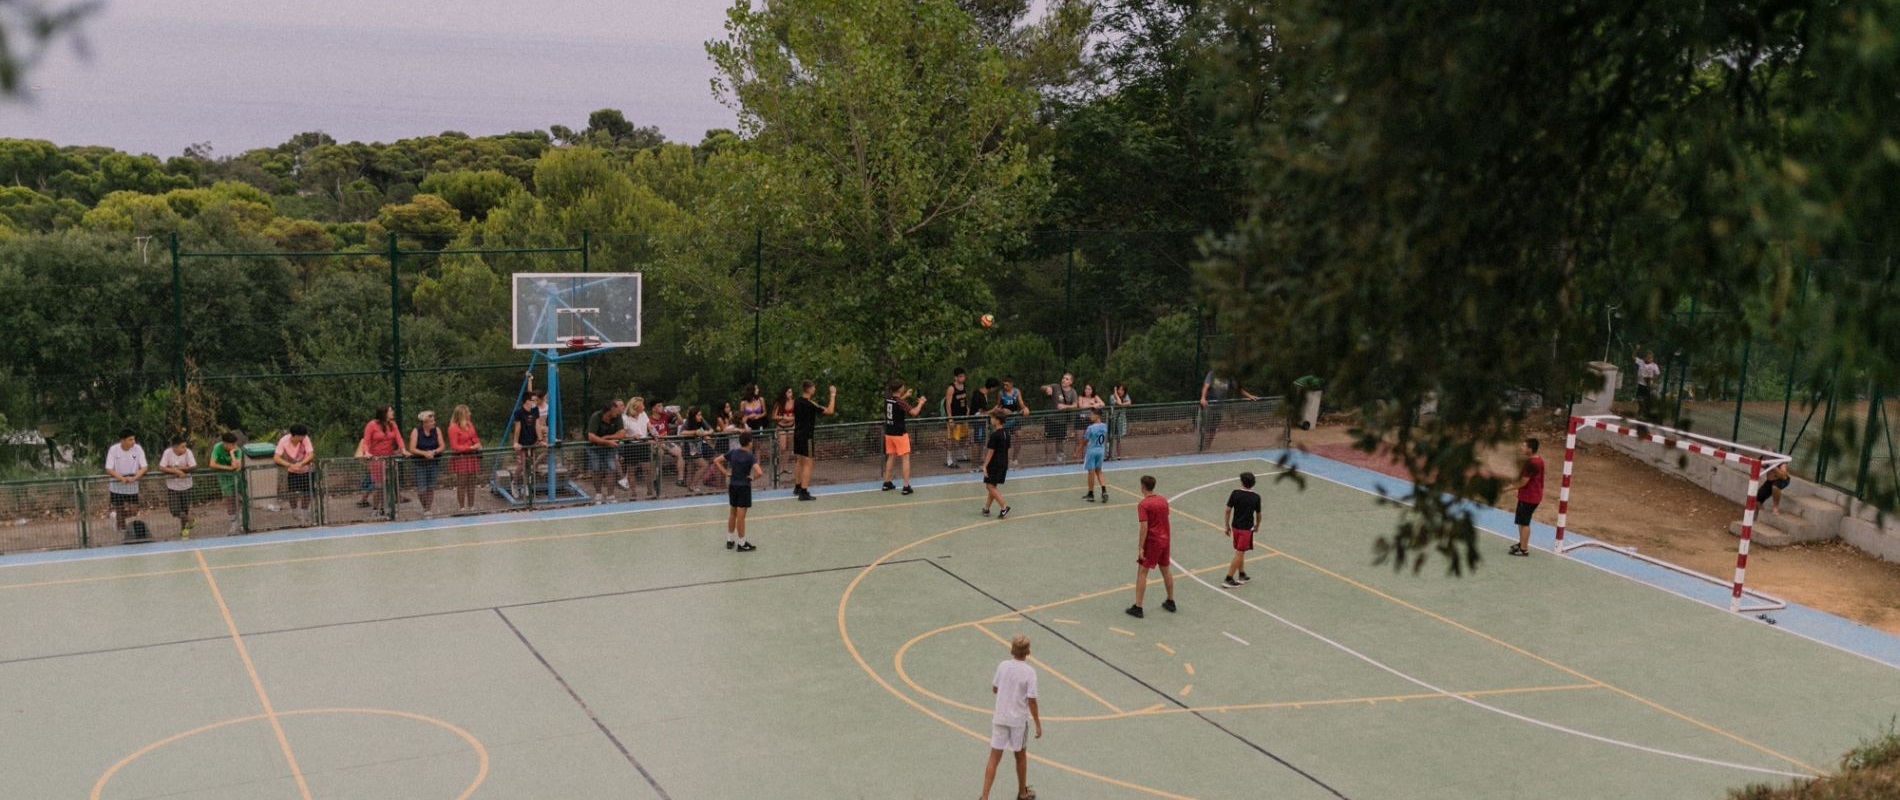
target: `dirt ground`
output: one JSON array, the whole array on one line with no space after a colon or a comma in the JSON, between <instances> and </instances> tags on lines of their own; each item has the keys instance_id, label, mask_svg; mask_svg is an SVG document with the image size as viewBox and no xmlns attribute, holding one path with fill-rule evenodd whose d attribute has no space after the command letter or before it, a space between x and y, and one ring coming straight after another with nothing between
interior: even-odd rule
<instances>
[{"instance_id":1,"label":"dirt ground","mask_svg":"<svg viewBox=\"0 0 1900 800\"><path fill-rule=\"evenodd\" d=\"M1571 529L1598 540L1637 548L1642 553L1725 579L1733 575L1737 539L1726 530L1730 521L1740 518L1741 504L1660 472L1603 445L1579 447L1573 478L1570 514ZM1751 587L1889 632L1900 635L1900 564L1882 561L1838 540L1783 548L1753 547L1747 575ZM1404 470L1384 458L1354 451L1344 425L1325 425L1297 435L1297 443L1317 454L1403 478ZM1561 469L1563 430L1554 427L1539 431L1549 472L1545 500L1534 517L1540 522L1555 525L1557 477ZM1518 467L1514 448L1488 453L1485 463L1498 474L1514 475Z\"/></svg>"}]
</instances>

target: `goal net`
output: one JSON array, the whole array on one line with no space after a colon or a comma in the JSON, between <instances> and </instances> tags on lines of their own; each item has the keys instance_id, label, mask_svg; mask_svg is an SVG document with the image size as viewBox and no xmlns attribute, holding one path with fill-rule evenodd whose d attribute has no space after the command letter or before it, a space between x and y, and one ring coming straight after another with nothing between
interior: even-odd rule
<instances>
[{"instance_id":1,"label":"goal net","mask_svg":"<svg viewBox=\"0 0 1900 800\"><path fill-rule=\"evenodd\" d=\"M1757 495L1764 471L1793 460L1787 455L1613 415L1570 416L1566 435L1555 536L1557 553L1562 554L1585 548L1598 548L1625 555L1680 574L1718 585L1728 584L1731 590L1730 611L1754 613L1786 608L1786 601L1746 587L1745 578L1752 533L1758 508ZM1596 429L1703 457L1746 472L1748 478L1733 580L1728 581L1620 547L1594 541L1565 544L1569 502L1579 430Z\"/></svg>"}]
</instances>

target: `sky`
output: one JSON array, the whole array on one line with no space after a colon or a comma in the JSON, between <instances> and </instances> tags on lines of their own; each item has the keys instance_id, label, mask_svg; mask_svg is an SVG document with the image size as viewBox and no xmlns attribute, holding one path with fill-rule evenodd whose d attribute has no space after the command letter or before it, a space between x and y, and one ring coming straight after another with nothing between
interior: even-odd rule
<instances>
[{"instance_id":1,"label":"sky","mask_svg":"<svg viewBox=\"0 0 1900 800\"><path fill-rule=\"evenodd\" d=\"M60 145L102 145L164 157L180 154L188 145L209 141L216 156L279 144L300 131L323 131L342 141L388 141L455 130L478 136L562 125L580 129L593 109L618 108L636 125L656 125L670 140L695 143L710 129L735 127L735 116L711 92L712 69L703 42L722 37L726 0L318 0L112 0L82 27L86 56L62 43L28 77L30 99L0 101L0 137L48 139Z\"/></svg>"}]
</instances>

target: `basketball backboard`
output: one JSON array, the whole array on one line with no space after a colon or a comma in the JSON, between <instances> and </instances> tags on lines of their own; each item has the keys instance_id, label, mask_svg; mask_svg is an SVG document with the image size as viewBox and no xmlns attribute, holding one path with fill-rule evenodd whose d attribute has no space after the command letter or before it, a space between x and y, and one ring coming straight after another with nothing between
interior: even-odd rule
<instances>
[{"instance_id":1,"label":"basketball backboard","mask_svg":"<svg viewBox=\"0 0 1900 800\"><path fill-rule=\"evenodd\" d=\"M512 339L514 349L562 349L574 347L638 347L641 342L642 280L641 273L513 273Z\"/></svg>"}]
</instances>

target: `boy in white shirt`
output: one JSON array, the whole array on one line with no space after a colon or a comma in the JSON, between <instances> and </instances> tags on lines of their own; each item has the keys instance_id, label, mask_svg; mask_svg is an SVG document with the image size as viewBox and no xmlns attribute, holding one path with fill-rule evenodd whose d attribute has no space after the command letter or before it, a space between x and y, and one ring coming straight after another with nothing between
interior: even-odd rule
<instances>
[{"instance_id":1,"label":"boy in white shirt","mask_svg":"<svg viewBox=\"0 0 1900 800\"><path fill-rule=\"evenodd\" d=\"M137 515L139 508L139 491L138 482L150 468L142 447L137 443L135 432L128 427L119 432L120 443L109 448L106 455L104 468L107 475L113 479L108 483L111 514L117 530L123 535L129 518Z\"/></svg>"},{"instance_id":2,"label":"boy in white shirt","mask_svg":"<svg viewBox=\"0 0 1900 800\"><path fill-rule=\"evenodd\" d=\"M1037 680L1035 670L1025 662L1030 652L1030 642L1027 636L1017 635L1010 644L1011 659L1000 662L993 676L992 687L996 700L993 718L991 748L986 768L981 799L987 800L1004 750L1013 751L1019 787L1017 800L1033 800L1036 796L1026 783L1027 733L1029 724L1033 719L1036 739L1042 736L1037 694Z\"/></svg>"},{"instance_id":3,"label":"boy in white shirt","mask_svg":"<svg viewBox=\"0 0 1900 800\"><path fill-rule=\"evenodd\" d=\"M169 476L165 482L170 513L180 521L181 538L188 539L193 526L190 514L191 506L190 494L193 487L191 471L197 467L195 456L189 448L187 438L181 434L171 439L171 446L162 452L158 465L159 470Z\"/></svg>"}]
</instances>

